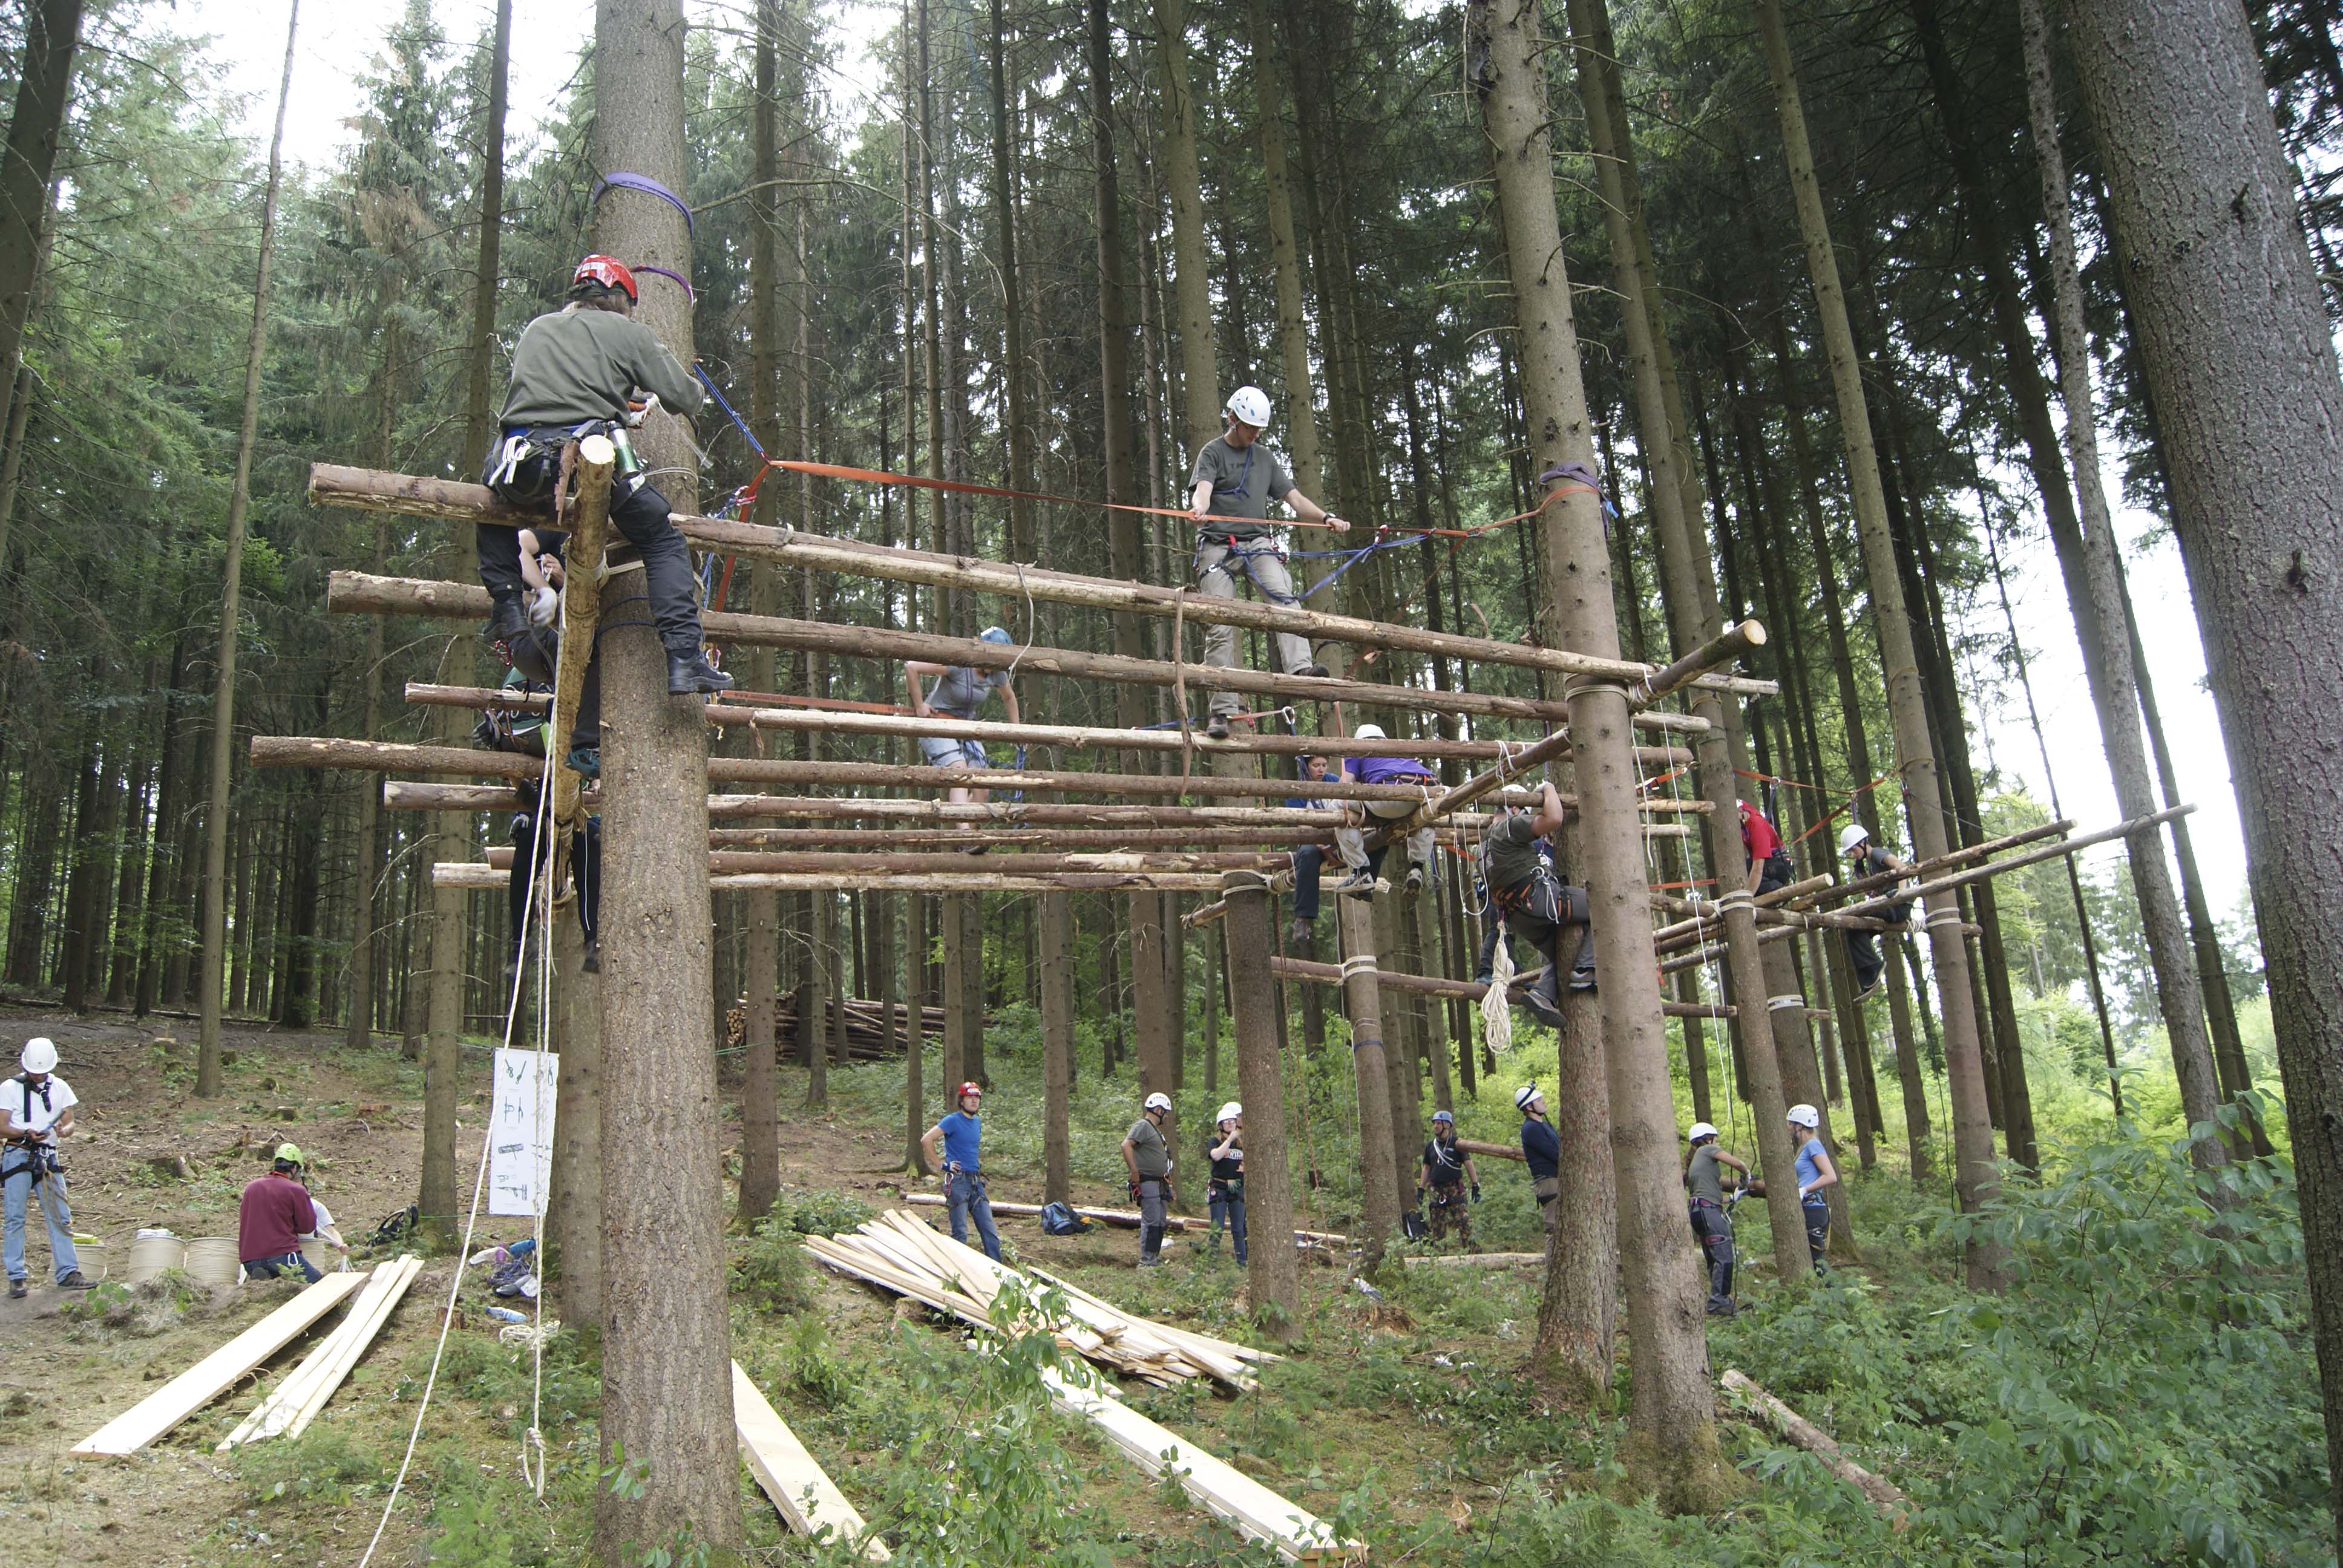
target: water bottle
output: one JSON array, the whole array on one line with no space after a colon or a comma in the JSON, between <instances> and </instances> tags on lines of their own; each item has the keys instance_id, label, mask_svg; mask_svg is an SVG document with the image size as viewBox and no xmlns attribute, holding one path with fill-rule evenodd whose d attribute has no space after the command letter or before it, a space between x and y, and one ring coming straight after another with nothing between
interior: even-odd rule
<instances>
[{"instance_id":1,"label":"water bottle","mask_svg":"<svg viewBox=\"0 0 2343 1568\"><path fill-rule=\"evenodd\" d=\"M507 1308L496 1306L489 1306L485 1309L488 1316L501 1322L519 1324L528 1322L528 1316L522 1312Z\"/></svg>"}]
</instances>

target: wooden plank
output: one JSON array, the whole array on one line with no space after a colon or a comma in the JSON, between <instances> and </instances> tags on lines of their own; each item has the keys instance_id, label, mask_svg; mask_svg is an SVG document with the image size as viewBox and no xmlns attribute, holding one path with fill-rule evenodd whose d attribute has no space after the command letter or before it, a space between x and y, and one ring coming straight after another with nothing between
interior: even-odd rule
<instances>
[{"instance_id":1,"label":"wooden plank","mask_svg":"<svg viewBox=\"0 0 2343 1568\"><path fill-rule=\"evenodd\" d=\"M288 1437L297 1438L307 1430L367 1352L422 1269L422 1259L408 1254L389 1265L395 1271L373 1303L361 1303L351 1312L356 1322L336 1358L326 1363L286 1432Z\"/></svg>"},{"instance_id":2,"label":"wooden plank","mask_svg":"<svg viewBox=\"0 0 2343 1568\"><path fill-rule=\"evenodd\" d=\"M829 1530L839 1542L858 1543L863 1561L890 1562L892 1554L803 1445L736 1361L731 1367L734 1421L740 1452L762 1490L798 1533L812 1537Z\"/></svg>"},{"instance_id":3,"label":"wooden plank","mask_svg":"<svg viewBox=\"0 0 2343 1568\"><path fill-rule=\"evenodd\" d=\"M329 1274L271 1312L69 1451L75 1457L119 1456L132 1453L160 1438L258 1367L365 1283L367 1274L345 1272Z\"/></svg>"},{"instance_id":4,"label":"wooden plank","mask_svg":"<svg viewBox=\"0 0 2343 1568\"><path fill-rule=\"evenodd\" d=\"M1338 1540L1330 1525L1161 1425L1093 1389L1081 1387L1052 1370L1042 1372L1059 1411L1087 1420L1150 1476L1161 1476L1169 1469L1190 1497L1251 1539L1265 1542L1286 1561L1309 1563L1363 1563L1366 1552L1363 1542Z\"/></svg>"},{"instance_id":5,"label":"wooden plank","mask_svg":"<svg viewBox=\"0 0 2343 1568\"><path fill-rule=\"evenodd\" d=\"M298 1436L323 1407L368 1347L421 1267L421 1260L409 1254L374 1269L346 1317L215 1451L223 1452L240 1443L279 1435Z\"/></svg>"}]
</instances>

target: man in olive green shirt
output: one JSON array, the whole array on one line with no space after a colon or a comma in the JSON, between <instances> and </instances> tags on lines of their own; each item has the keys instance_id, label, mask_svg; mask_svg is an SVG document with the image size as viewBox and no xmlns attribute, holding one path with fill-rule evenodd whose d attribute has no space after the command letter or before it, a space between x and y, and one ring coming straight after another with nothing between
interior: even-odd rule
<instances>
[{"instance_id":1,"label":"man in olive green shirt","mask_svg":"<svg viewBox=\"0 0 2343 1568\"><path fill-rule=\"evenodd\" d=\"M1151 1268L1161 1265L1161 1249L1168 1226L1168 1207L1173 1194L1171 1181L1172 1154L1162 1130L1172 1118L1172 1106L1168 1095L1157 1091L1147 1096L1141 1118L1131 1126L1121 1147L1130 1176L1130 1189L1141 1212L1141 1267Z\"/></svg>"}]
</instances>

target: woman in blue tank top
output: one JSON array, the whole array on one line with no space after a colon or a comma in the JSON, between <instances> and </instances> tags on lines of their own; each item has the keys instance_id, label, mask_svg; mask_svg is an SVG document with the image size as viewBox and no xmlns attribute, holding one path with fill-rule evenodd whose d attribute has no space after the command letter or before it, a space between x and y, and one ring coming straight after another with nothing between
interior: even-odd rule
<instances>
[{"instance_id":1,"label":"woman in blue tank top","mask_svg":"<svg viewBox=\"0 0 2343 1568\"><path fill-rule=\"evenodd\" d=\"M1795 1164L1798 1191L1814 1268L1817 1275L1825 1272L1825 1251L1829 1224L1829 1209L1821 1191L1838 1183L1838 1174L1825 1144L1815 1134L1821 1118L1814 1106L1802 1103L1791 1107L1786 1114L1792 1139L1799 1145Z\"/></svg>"}]
</instances>

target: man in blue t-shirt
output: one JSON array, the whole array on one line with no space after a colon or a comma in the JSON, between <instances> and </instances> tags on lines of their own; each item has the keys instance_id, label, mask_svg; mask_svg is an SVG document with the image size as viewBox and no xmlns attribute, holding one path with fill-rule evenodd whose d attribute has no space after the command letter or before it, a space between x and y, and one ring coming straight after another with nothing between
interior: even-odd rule
<instances>
[{"instance_id":1,"label":"man in blue t-shirt","mask_svg":"<svg viewBox=\"0 0 2343 1568\"><path fill-rule=\"evenodd\" d=\"M943 1116L921 1139L922 1151L930 1165L940 1165L943 1172L950 1229L954 1241L966 1244L971 1215L987 1257L997 1262L1001 1261L1000 1243L980 1170L980 1087L972 1081L960 1083L957 1099L958 1109Z\"/></svg>"}]
</instances>

